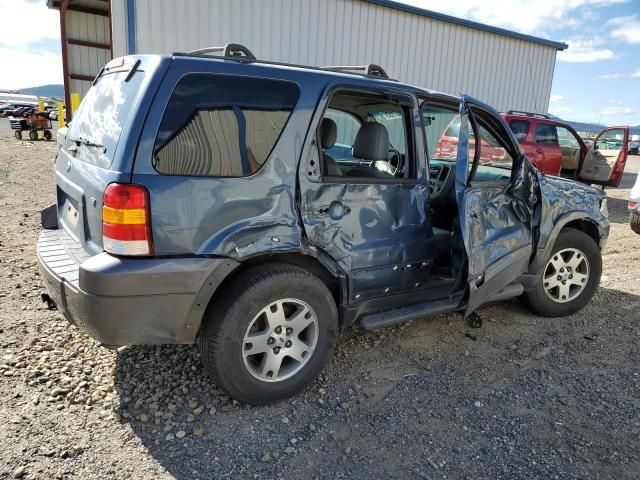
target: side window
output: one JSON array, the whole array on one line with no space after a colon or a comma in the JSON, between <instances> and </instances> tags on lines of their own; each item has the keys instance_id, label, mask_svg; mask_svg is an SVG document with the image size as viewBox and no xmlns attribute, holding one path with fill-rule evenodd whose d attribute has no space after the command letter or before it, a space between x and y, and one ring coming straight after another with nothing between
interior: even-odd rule
<instances>
[{"instance_id":1,"label":"side window","mask_svg":"<svg viewBox=\"0 0 640 480\"><path fill-rule=\"evenodd\" d=\"M559 145L564 148L580 149L580 145L577 139L572 132L570 132L567 128L560 126L556 127L557 132Z\"/></svg>"},{"instance_id":2,"label":"side window","mask_svg":"<svg viewBox=\"0 0 640 480\"><path fill-rule=\"evenodd\" d=\"M357 117L350 113L332 108L328 108L325 113L324 117L333 120L336 126L336 137L334 145L324 149L324 152L332 157L338 162L343 162L354 161L352 154L352 146L355 142L355 139L362 123Z\"/></svg>"},{"instance_id":3,"label":"side window","mask_svg":"<svg viewBox=\"0 0 640 480\"><path fill-rule=\"evenodd\" d=\"M479 132L481 139L481 149L479 162L480 166L486 165L484 166L509 170L512 169L513 159L495 135L489 130L487 126L482 124L482 120L478 118L479 124ZM476 175L476 181L480 178Z\"/></svg>"},{"instance_id":4,"label":"side window","mask_svg":"<svg viewBox=\"0 0 640 480\"><path fill-rule=\"evenodd\" d=\"M461 120L457 110L431 105L422 105L422 116L428 150L428 157L430 161L456 163L457 157ZM491 130L490 126L483 121L481 116L476 115L479 129L478 134L480 138L480 152L479 165L475 177L475 181L487 181L510 177L510 173L502 170L511 170L513 159ZM469 166L471 170L478 140L469 121L468 126L469 144L468 151Z\"/></svg>"},{"instance_id":5,"label":"side window","mask_svg":"<svg viewBox=\"0 0 640 480\"><path fill-rule=\"evenodd\" d=\"M622 147L624 136L624 130L620 129L615 129L607 131L599 137L595 145L595 150L601 150L618 151L622 149Z\"/></svg>"},{"instance_id":6,"label":"side window","mask_svg":"<svg viewBox=\"0 0 640 480\"><path fill-rule=\"evenodd\" d=\"M427 145L427 150L429 161L433 160L455 162L457 157L458 143L461 121L457 110L427 104L422 106L421 110ZM470 145L475 144L475 138L470 125L468 132ZM472 150L470 147L469 152L469 159L473 158Z\"/></svg>"},{"instance_id":7,"label":"side window","mask_svg":"<svg viewBox=\"0 0 640 480\"><path fill-rule=\"evenodd\" d=\"M528 120L512 120L508 123L515 136L518 142L521 144L525 142L529 131L530 123Z\"/></svg>"},{"instance_id":8,"label":"side window","mask_svg":"<svg viewBox=\"0 0 640 480\"><path fill-rule=\"evenodd\" d=\"M538 122L536 126L535 139L535 143L540 144L555 146L559 146L557 130L556 131L556 126L548 123Z\"/></svg>"},{"instance_id":9,"label":"side window","mask_svg":"<svg viewBox=\"0 0 640 480\"><path fill-rule=\"evenodd\" d=\"M234 177L249 176L258 171L269 156L285 126L298 97L298 87L292 83L274 80L206 74L192 74L184 77L177 85L167 105L155 143L153 165L159 173L169 175Z\"/></svg>"},{"instance_id":10,"label":"side window","mask_svg":"<svg viewBox=\"0 0 640 480\"><path fill-rule=\"evenodd\" d=\"M332 96L318 129L318 137L321 150L323 176L331 178L375 178L388 180L414 178L415 174L411 122L411 107L401 105L382 94L368 93L338 92Z\"/></svg>"}]
</instances>

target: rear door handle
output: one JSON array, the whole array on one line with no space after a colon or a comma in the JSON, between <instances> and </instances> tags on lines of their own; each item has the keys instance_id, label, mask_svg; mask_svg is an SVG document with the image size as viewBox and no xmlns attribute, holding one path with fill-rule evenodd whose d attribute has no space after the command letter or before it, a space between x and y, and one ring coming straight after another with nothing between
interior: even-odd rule
<instances>
[{"instance_id":1,"label":"rear door handle","mask_svg":"<svg viewBox=\"0 0 640 480\"><path fill-rule=\"evenodd\" d=\"M319 209L318 213L322 215L328 214L332 220L338 220L344 217L344 215L351 213L351 208L343 205L340 201L332 201L329 207Z\"/></svg>"}]
</instances>

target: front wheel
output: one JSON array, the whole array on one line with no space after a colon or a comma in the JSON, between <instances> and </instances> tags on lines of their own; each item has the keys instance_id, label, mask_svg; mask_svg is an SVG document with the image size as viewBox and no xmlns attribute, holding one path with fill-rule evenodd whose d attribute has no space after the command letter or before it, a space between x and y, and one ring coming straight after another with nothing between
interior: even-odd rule
<instances>
[{"instance_id":1,"label":"front wheel","mask_svg":"<svg viewBox=\"0 0 640 480\"><path fill-rule=\"evenodd\" d=\"M640 234L640 214L639 214L635 212L631 212L630 215L630 219L629 221L631 230L636 234Z\"/></svg>"},{"instance_id":2,"label":"front wheel","mask_svg":"<svg viewBox=\"0 0 640 480\"><path fill-rule=\"evenodd\" d=\"M233 280L208 308L199 340L200 351L205 368L217 384L227 390L233 398L251 404L258 405L289 397L300 391L319 374L332 353L335 343L338 322L336 304L330 291L319 278L296 266L280 264L269 264L248 269Z\"/></svg>"},{"instance_id":3,"label":"front wheel","mask_svg":"<svg viewBox=\"0 0 640 480\"><path fill-rule=\"evenodd\" d=\"M570 315L583 308L593 296L599 284L602 271L602 263L601 252L595 241L587 234L579 230L569 228L561 232L556 240L550 257L539 280L534 289L525 293L523 298L530 310L540 315L550 317L558 317Z\"/></svg>"}]
</instances>

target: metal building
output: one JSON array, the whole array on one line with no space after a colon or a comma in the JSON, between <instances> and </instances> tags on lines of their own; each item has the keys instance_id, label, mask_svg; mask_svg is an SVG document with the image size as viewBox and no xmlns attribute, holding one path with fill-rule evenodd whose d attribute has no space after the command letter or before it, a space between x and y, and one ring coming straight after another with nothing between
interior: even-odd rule
<instances>
[{"instance_id":1,"label":"metal building","mask_svg":"<svg viewBox=\"0 0 640 480\"><path fill-rule=\"evenodd\" d=\"M547 113L557 52L566 49L567 45L441 14L388 0L50 0L46 5L60 10L65 82L68 92L85 93L93 77L109 57L137 53L171 53L233 42L244 44L259 58L282 62L312 65L354 65L372 63L380 64L392 77L405 82L453 94L466 92L502 110L514 109Z\"/></svg>"}]
</instances>

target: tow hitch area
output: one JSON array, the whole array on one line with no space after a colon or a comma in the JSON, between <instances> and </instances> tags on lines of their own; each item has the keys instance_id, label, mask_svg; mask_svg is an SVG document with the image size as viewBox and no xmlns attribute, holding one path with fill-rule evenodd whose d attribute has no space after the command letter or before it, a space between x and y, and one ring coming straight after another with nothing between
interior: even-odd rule
<instances>
[{"instance_id":1,"label":"tow hitch area","mask_svg":"<svg viewBox=\"0 0 640 480\"><path fill-rule=\"evenodd\" d=\"M41 298L42 302L47 304L47 308L50 310L57 310L57 306L54 300L46 293L41 293Z\"/></svg>"},{"instance_id":2,"label":"tow hitch area","mask_svg":"<svg viewBox=\"0 0 640 480\"><path fill-rule=\"evenodd\" d=\"M467 319L468 323L471 328L481 328L482 326L482 318L476 313L474 312L469 315Z\"/></svg>"}]
</instances>

